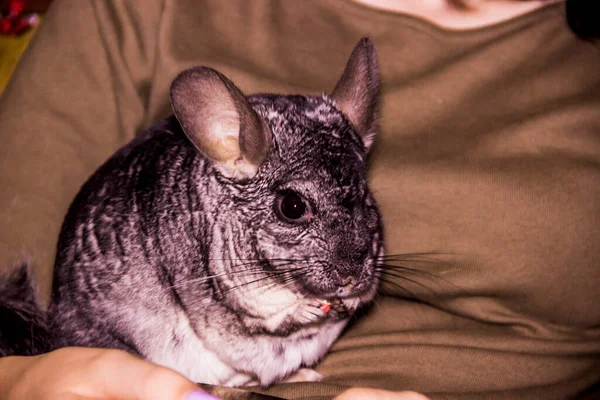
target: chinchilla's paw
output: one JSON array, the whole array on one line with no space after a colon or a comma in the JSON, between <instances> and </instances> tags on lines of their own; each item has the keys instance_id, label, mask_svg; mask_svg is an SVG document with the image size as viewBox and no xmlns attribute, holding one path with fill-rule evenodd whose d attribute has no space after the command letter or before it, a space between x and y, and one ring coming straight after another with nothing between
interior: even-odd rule
<instances>
[{"instance_id":1,"label":"chinchilla's paw","mask_svg":"<svg viewBox=\"0 0 600 400\"><path fill-rule=\"evenodd\" d=\"M301 324L308 324L317 322L323 319L327 316L328 309L324 308L323 304L320 300L316 299L308 299L298 306L295 312L294 317L297 322Z\"/></svg>"},{"instance_id":2,"label":"chinchilla's paw","mask_svg":"<svg viewBox=\"0 0 600 400\"><path fill-rule=\"evenodd\" d=\"M317 382L323 380L324 376L312 369L308 368L301 368L295 373L289 376L281 382L287 383L300 382Z\"/></svg>"}]
</instances>

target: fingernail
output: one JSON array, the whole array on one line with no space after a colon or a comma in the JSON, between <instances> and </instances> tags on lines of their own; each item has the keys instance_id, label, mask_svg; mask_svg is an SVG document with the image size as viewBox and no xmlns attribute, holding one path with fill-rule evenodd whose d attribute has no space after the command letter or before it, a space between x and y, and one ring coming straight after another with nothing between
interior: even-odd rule
<instances>
[{"instance_id":1,"label":"fingernail","mask_svg":"<svg viewBox=\"0 0 600 400\"><path fill-rule=\"evenodd\" d=\"M195 390L191 392L190 392L185 396L184 400L220 400L219 398L214 396L207 392L199 390Z\"/></svg>"}]
</instances>

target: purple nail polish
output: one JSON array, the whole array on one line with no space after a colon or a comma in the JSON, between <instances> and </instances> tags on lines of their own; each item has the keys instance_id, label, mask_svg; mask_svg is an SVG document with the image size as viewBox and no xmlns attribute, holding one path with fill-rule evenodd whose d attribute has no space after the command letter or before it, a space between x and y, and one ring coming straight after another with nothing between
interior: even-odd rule
<instances>
[{"instance_id":1,"label":"purple nail polish","mask_svg":"<svg viewBox=\"0 0 600 400\"><path fill-rule=\"evenodd\" d=\"M191 392L190 392L185 396L184 400L220 400L219 398L212 395L204 391L199 390L195 390Z\"/></svg>"}]
</instances>

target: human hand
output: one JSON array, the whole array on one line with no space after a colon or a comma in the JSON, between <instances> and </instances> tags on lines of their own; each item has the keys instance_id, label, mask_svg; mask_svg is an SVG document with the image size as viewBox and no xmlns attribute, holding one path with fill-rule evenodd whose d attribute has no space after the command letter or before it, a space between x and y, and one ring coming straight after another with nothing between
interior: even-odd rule
<instances>
[{"instance_id":1,"label":"human hand","mask_svg":"<svg viewBox=\"0 0 600 400\"><path fill-rule=\"evenodd\" d=\"M139 359L123 351L86 348L64 348L43 355L31 357L10 357L0 358L0 398L7 400L31 399L36 400L172 400L210 400L215 398L209 394L198 389L195 384L176 372Z\"/></svg>"},{"instance_id":2,"label":"human hand","mask_svg":"<svg viewBox=\"0 0 600 400\"><path fill-rule=\"evenodd\" d=\"M415 392L409 391L395 392L376 389L364 388L350 388L339 395L333 400L429 400L426 396Z\"/></svg>"}]
</instances>

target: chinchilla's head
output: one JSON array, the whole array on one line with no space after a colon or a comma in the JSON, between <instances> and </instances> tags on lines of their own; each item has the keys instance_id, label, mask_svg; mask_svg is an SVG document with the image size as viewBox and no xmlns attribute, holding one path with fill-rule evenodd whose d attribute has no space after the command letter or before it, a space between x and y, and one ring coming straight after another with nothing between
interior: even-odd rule
<instances>
[{"instance_id":1,"label":"chinchilla's head","mask_svg":"<svg viewBox=\"0 0 600 400\"><path fill-rule=\"evenodd\" d=\"M189 139L211 163L217 187L210 196L216 214L211 236L212 271L223 286L238 293L261 290L271 302L278 302L277 297L268 294L285 291L299 297L341 302L351 311L373 297L379 280L375 260L382 255L382 232L380 216L367 184L366 158L376 133L379 86L376 55L370 39L363 39L357 46L332 94L320 96L255 95L246 97L224 76L210 68L195 68L185 71L177 77L172 86L171 99L175 114Z\"/></svg>"}]
</instances>

